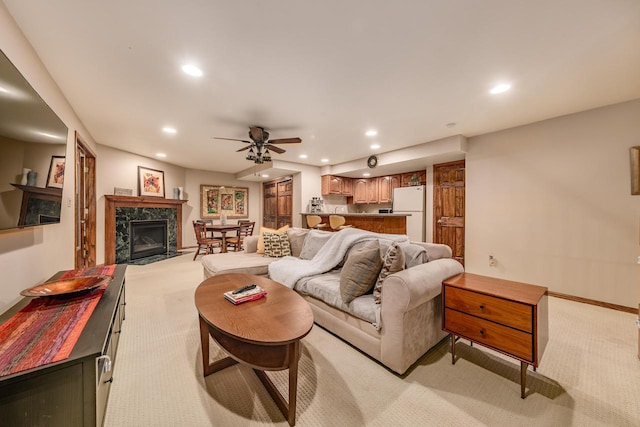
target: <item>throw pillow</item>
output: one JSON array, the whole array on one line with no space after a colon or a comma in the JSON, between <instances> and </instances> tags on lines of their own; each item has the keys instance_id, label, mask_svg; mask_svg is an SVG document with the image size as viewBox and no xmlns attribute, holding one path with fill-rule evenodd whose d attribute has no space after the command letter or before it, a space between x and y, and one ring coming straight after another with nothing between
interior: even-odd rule
<instances>
[{"instance_id":1,"label":"throw pillow","mask_svg":"<svg viewBox=\"0 0 640 427\"><path fill-rule=\"evenodd\" d=\"M359 296L366 294L373 287L376 280L379 275L382 265L378 240L371 240L356 244L350 250L346 261L342 269L340 277L340 292L342 300L346 303L350 303L354 299Z\"/></svg>"},{"instance_id":2,"label":"throw pillow","mask_svg":"<svg viewBox=\"0 0 640 427\"><path fill-rule=\"evenodd\" d=\"M382 267L373 291L374 301L377 305L381 303L381 295L383 283L388 276L404 269L405 263L405 258L403 249L399 246L397 242L392 242L382 260Z\"/></svg>"},{"instance_id":3,"label":"throw pillow","mask_svg":"<svg viewBox=\"0 0 640 427\"><path fill-rule=\"evenodd\" d=\"M264 252L264 243L263 234L266 232L276 234L282 234L286 233L289 228L289 225L286 225L276 230L277 229L275 229L263 227L260 228L259 239L258 241L256 253L263 254Z\"/></svg>"},{"instance_id":4,"label":"throw pillow","mask_svg":"<svg viewBox=\"0 0 640 427\"><path fill-rule=\"evenodd\" d=\"M299 228L295 227L288 230L287 233L290 243L292 256L296 257L300 257L301 252L307 235L310 229L303 228Z\"/></svg>"},{"instance_id":5,"label":"throw pillow","mask_svg":"<svg viewBox=\"0 0 640 427\"><path fill-rule=\"evenodd\" d=\"M291 255L291 251L290 244L287 234L278 234L265 232L263 235L264 245L264 256L269 257L276 257L278 258Z\"/></svg>"},{"instance_id":6,"label":"throw pillow","mask_svg":"<svg viewBox=\"0 0 640 427\"><path fill-rule=\"evenodd\" d=\"M310 260L316 255L332 235L336 234L331 232L318 230L310 230L308 233L301 250L300 257L301 259Z\"/></svg>"}]
</instances>

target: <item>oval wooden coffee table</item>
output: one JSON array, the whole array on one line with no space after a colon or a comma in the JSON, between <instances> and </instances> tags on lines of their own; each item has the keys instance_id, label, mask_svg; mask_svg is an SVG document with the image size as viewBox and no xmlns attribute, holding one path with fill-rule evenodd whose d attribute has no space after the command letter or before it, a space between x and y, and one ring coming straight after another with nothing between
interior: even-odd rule
<instances>
[{"instance_id":1,"label":"oval wooden coffee table","mask_svg":"<svg viewBox=\"0 0 640 427\"><path fill-rule=\"evenodd\" d=\"M195 303L199 316L204 377L239 362L252 367L256 374L276 403L290 425L295 425L298 363L301 352L300 340L309 333L313 325L313 315L307 302L294 291L281 284L264 277L245 274L224 274L209 278L202 282L195 291ZM225 299L223 293L254 282L267 291L267 296L258 300L235 305ZM263 371L289 369L289 396L288 403ZM210 364L209 358L209 334L230 356Z\"/></svg>"}]
</instances>

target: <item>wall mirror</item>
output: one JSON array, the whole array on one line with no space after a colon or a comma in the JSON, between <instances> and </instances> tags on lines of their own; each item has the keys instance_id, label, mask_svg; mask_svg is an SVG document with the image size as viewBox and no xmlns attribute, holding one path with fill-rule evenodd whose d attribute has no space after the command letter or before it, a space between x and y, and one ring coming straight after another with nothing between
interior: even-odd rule
<instances>
[{"instance_id":1,"label":"wall mirror","mask_svg":"<svg viewBox=\"0 0 640 427\"><path fill-rule=\"evenodd\" d=\"M60 222L62 194L64 179L65 158L68 130L65 125L31 86L4 53L0 51L0 230L37 226Z\"/></svg>"}]
</instances>

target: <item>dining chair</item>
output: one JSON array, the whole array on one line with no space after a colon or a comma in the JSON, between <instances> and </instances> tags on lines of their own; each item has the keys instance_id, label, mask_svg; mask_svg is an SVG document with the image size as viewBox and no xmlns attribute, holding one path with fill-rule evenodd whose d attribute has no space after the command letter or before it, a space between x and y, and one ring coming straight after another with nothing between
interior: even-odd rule
<instances>
[{"instance_id":1,"label":"dining chair","mask_svg":"<svg viewBox=\"0 0 640 427\"><path fill-rule=\"evenodd\" d=\"M213 248L216 247L221 248L222 241L219 239L211 238L207 237L206 232L206 224L201 221L193 221L194 230L197 242L197 250L193 259L194 261L199 254L201 249L204 249L206 254L210 254L213 253Z\"/></svg>"},{"instance_id":2,"label":"dining chair","mask_svg":"<svg viewBox=\"0 0 640 427\"><path fill-rule=\"evenodd\" d=\"M320 216L316 215L307 215L307 224L308 228L313 228L320 229L328 226L326 225L328 224L322 223L322 219Z\"/></svg>"},{"instance_id":3,"label":"dining chair","mask_svg":"<svg viewBox=\"0 0 640 427\"><path fill-rule=\"evenodd\" d=\"M237 236L230 237L226 239L226 243L228 248L233 247L234 251L238 251L242 249L243 243L244 238L252 235L254 230L255 222L249 221L238 221L240 227L237 233Z\"/></svg>"},{"instance_id":4,"label":"dining chair","mask_svg":"<svg viewBox=\"0 0 640 427\"><path fill-rule=\"evenodd\" d=\"M329 217L330 227L334 230L341 230L347 228L354 227L351 225L345 225L346 219L344 216L338 215L330 215Z\"/></svg>"}]
</instances>

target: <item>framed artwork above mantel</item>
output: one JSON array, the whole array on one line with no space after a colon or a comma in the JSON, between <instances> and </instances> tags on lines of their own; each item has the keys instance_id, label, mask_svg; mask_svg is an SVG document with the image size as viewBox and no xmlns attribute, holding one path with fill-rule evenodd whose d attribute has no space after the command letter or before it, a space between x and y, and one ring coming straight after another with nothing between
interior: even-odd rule
<instances>
[{"instance_id":1,"label":"framed artwork above mantel","mask_svg":"<svg viewBox=\"0 0 640 427\"><path fill-rule=\"evenodd\" d=\"M235 219L248 218L248 187L235 187L211 185L200 185L201 213L200 217L203 219L219 219L223 213L228 219Z\"/></svg>"}]
</instances>

